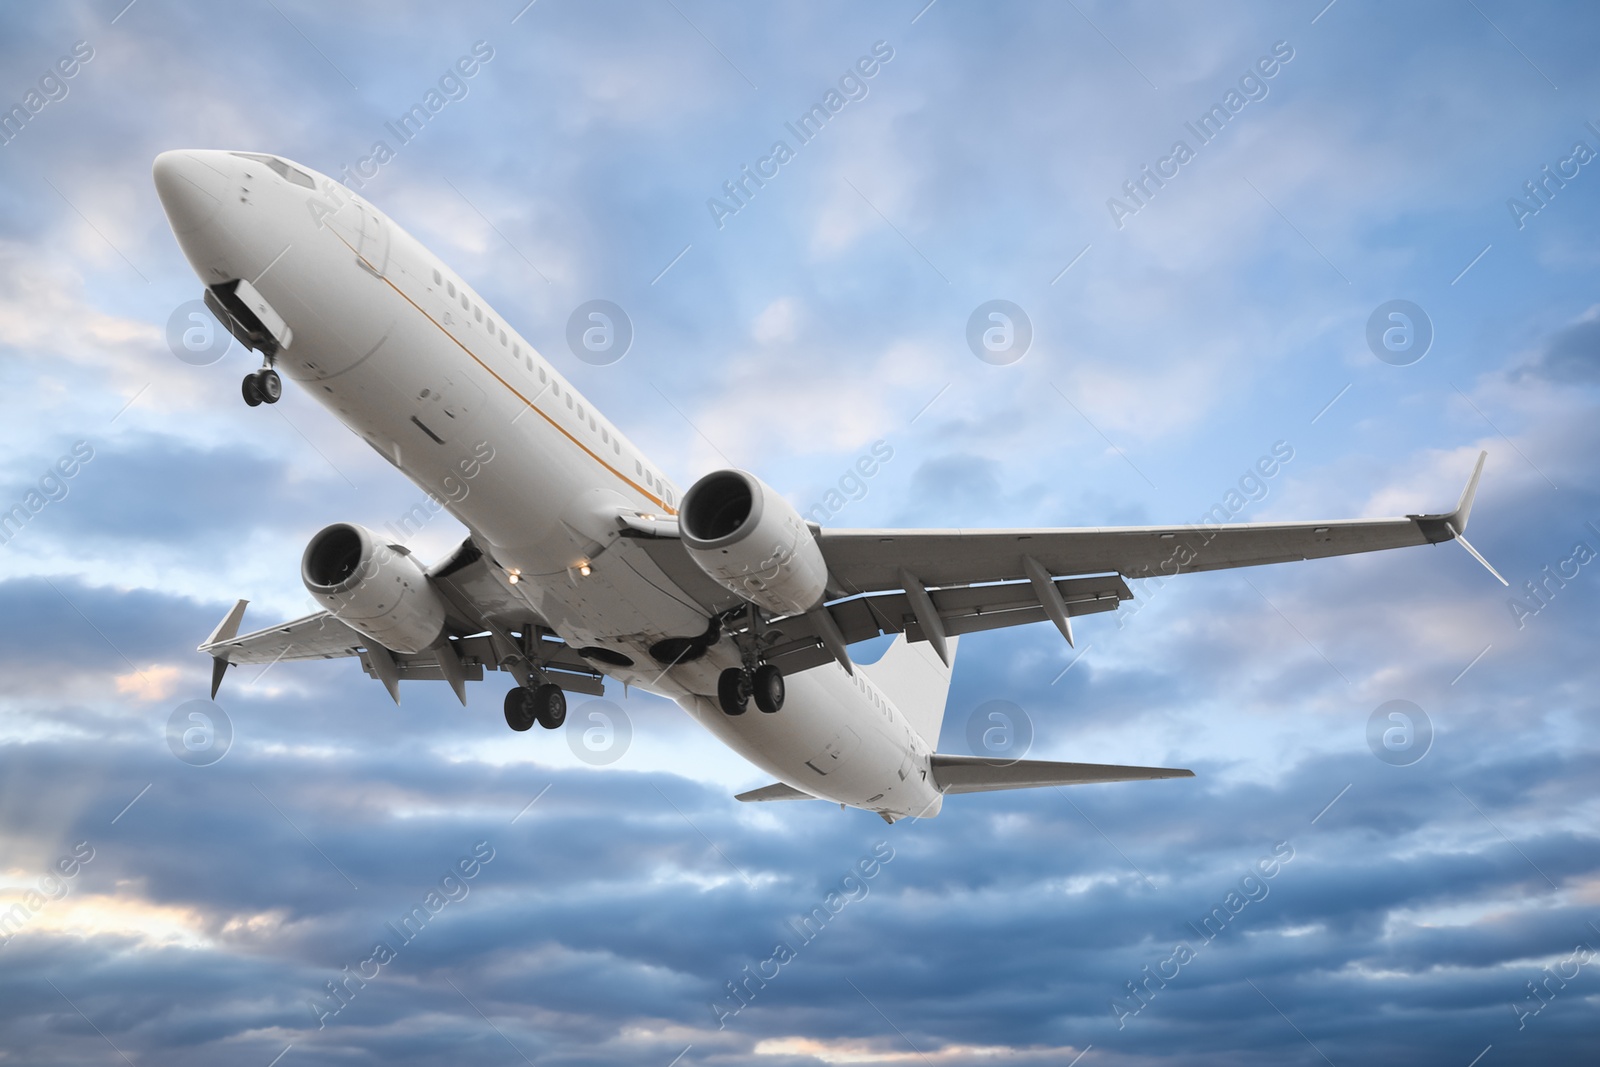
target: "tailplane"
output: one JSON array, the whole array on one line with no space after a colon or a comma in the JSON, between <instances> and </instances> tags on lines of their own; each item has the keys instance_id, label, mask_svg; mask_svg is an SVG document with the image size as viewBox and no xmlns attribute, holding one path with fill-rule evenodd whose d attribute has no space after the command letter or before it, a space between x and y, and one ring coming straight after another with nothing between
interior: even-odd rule
<instances>
[{"instance_id":1,"label":"tailplane","mask_svg":"<svg viewBox=\"0 0 1600 1067\"><path fill-rule=\"evenodd\" d=\"M934 754L931 767L936 784L942 793L951 794L1065 785L1154 780L1195 776L1187 769L1055 762L1034 760L998 761L991 758Z\"/></svg>"},{"instance_id":2,"label":"tailplane","mask_svg":"<svg viewBox=\"0 0 1600 1067\"><path fill-rule=\"evenodd\" d=\"M958 637L949 637L947 643L950 665L944 663L928 642L909 643L902 632L893 642L878 662L861 668L899 710L931 748L937 747L948 696L952 670L956 657Z\"/></svg>"}]
</instances>

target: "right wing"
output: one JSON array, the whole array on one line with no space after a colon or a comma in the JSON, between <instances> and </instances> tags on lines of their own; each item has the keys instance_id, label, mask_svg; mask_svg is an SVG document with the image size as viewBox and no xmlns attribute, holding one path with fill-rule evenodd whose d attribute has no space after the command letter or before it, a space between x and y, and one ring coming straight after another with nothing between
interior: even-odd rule
<instances>
[{"instance_id":1,"label":"right wing","mask_svg":"<svg viewBox=\"0 0 1600 1067\"><path fill-rule=\"evenodd\" d=\"M1197 524L1163 527L988 530L822 530L818 540L840 596L903 588L907 573L928 587L1031 579L1027 560L1036 561L1049 576L1114 573L1129 577L1150 577L1294 561L1444 542L1462 537L1486 456L1483 452L1454 512L1390 518L1281 523Z\"/></svg>"}]
</instances>

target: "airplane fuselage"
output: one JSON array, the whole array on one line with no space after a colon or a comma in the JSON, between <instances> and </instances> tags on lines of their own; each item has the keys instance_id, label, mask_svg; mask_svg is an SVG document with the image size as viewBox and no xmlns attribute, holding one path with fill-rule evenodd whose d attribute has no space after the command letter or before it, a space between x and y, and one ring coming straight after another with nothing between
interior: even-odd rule
<instances>
[{"instance_id":1,"label":"airplane fuselage","mask_svg":"<svg viewBox=\"0 0 1600 1067\"><path fill-rule=\"evenodd\" d=\"M932 746L863 671L827 664L789 677L785 706L777 714L726 715L714 696L720 671L740 664L737 650L723 640L696 661L663 667L649 652L659 640L705 633L708 614L623 533L617 516L675 516L680 490L458 274L361 197L325 176L303 171L311 185L286 177L261 159L224 152L165 153L157 162L158 183L184 253L207 286L245 278L292 329L292 341L276 353L276 366L464 524L493 564L490 571L571 647L607 649L632 664L594 662L609 678L672 698L728 746L781 781L816 796L896 817L937 814L942 797L928 773Z\"/></svg>"}]
</instances>

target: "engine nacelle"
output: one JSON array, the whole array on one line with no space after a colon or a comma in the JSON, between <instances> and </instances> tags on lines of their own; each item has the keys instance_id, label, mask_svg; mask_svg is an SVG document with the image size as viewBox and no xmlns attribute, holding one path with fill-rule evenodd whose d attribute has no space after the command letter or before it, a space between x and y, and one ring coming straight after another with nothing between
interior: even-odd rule
<instances>
[{"instance_id":1,"label":"engine nacelle","mask_svg":"<svg viewBox=\"0 0 1600 1067\"><path fill-rule=\"evenodd\" d=\"M310 540L302 559L302 579L313 598L356 631L394 652L412 654L421 652L433 645L443 632L448 607L414 558L396 546L380 543L370 531L356 524L340 523L325 527Z\"/></svg>"},{"instance_id":2,"label":"engine nacelle","mask_svg":"<svg viewBox=\"0 0 1600 1067\"><path fill-rule=\"evenodd\" d=\"M776 616L800 613L815 607L824 597L827 580L827 566L818 543L806 523L788 501L750 473L737 470L721 470L703 476L685 494L678 517L682 540L695 563L716 582Z\"/></svg>"}]
</instances>

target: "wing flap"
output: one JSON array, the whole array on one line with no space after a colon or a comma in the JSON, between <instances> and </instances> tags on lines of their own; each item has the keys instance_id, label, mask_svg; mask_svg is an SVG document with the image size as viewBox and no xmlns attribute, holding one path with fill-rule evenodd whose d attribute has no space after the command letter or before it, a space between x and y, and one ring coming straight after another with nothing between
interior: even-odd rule
<instances>
[{"instance_id":1,"label":"wing flap","mask_svg":"<svg viewBox=\"0 0 1600 1067\"><path fill-rule=\"evenodd\" d=\"M1064 785L1087 784L1194 777L1192 770L1181 769L1026 760L1004 762L985 757L934 754L930 760L934 782L943 793L954 794Z\"/></svg>"},{"instance_id":2,"label":"wing flap","mask_svg":"<svg viewBox=\"0 0 1600 1067\"><path fill-rule=\"evenodd\" d=\"M1048 617L1032 582L1023 581L929 590L929 596L948 637L953 637L987 630L1044 621ZM903 632L911 643L927 639L910 597L904 591L870 594L836 602L826 607L848 644L887 634ZM790 675L832 661L811 619L805 616L794 616L774 622L766 629L782 634L782 639L768 649L765 656ZM1132 599L1132 592L1118 574L1079 578L1065 578L1054 581L1070 616L1115 610L1122 601Z\"/></svg>"}]
</instances>

